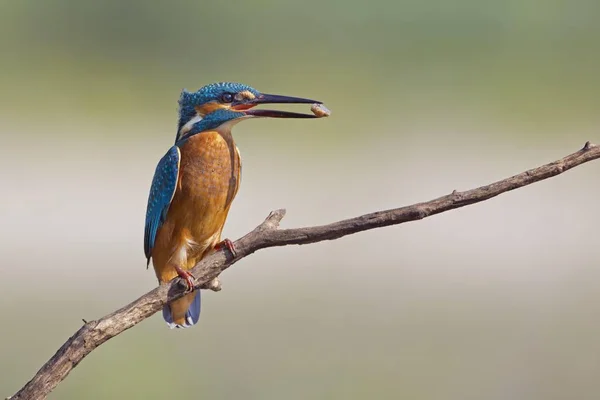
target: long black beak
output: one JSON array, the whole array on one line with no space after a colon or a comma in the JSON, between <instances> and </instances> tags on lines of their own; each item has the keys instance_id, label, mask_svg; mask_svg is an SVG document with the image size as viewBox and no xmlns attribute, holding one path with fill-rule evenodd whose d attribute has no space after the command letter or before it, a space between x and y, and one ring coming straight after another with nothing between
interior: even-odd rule
<instances>
[{"instance_id":1,"label":"long black beak","mask_svg":"<svg viewBox=\"0 0 600 400\"><path fill-rule=\"evenodd\" d=\"M322 104L322 102L314 100L302 98L286 96L266 94L262 94L254 99L246 102L245 104L251 107L262 104ZM248 109L244 111L246 114L258 117L287 118L318 118L313 114L307 114L275 110L253 109Z\"/></svg>"}]
</instances>

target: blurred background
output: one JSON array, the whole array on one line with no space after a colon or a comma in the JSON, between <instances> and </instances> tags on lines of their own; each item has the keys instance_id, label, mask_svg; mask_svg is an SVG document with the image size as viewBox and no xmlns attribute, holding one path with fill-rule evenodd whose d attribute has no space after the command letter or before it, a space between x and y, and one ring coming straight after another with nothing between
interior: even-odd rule
<instances>
[{"instance_id":1,"label":"blurred background","mask_svg":"<svg viewBox=\"0 0 600 400\"><path fill-rule=\"evenodd\" d=\"M155 165L174 140L178 92L216 81L241 81L265 92L321 99L334 112L331 118L316 121L262 120L242 123L233 130L244 161L242 184L223 234L234 240L255 227L273 208L288 208L282 227L314 225L421 201L495 181L561 157L582 147L585 141L600 142L600 23L600 3L596 0L488 0L254 1L250 2L23 0L0 2L0 173L3 190L0 199L0 316L0 396L12 395L81 325L81 319L98 319L156 286L153 270L146 270L142 246L146 200ZM600 239L598 235L600 163L587 164L558 177L485 202L416 222L308 246L262 250L222 274L223 292L204 294L202 320L194 329L170 331L158 314L109 342L89 355L51 395L51 399L166 398L326 399L597 399L600 395Z\"/></svg>"}]
</instances>

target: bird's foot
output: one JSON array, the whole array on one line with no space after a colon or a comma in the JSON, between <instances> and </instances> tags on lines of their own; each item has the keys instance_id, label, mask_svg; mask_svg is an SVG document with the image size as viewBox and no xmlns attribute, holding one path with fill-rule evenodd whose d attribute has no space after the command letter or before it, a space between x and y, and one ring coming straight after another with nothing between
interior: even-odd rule
<instances>
[{"instance_id":1,"label":"bird's foot","mask_svg":"<svg viewBox=\"0 0 600 400\"><path fill-rule=\"evenodd\" d=\"M184 281L187 285L187 291L191 292L194 288L194 283L195 277L189 272L180 268L180 267L176 266L175 269L179 277L184 280Z\"/></svg>"},{"instance_id":2,"label":"bird's foot","mask_svg":"<svg viewBox=\"0 0 600 400\"><path fill-rule=\"evenodd\" d=\"M233 243L230 239L224 239L224 240L216 244L214 247L215 250L222 250L223 248L227 248L233 257L234 257L238 256Z\"/></svg>"}]
</instances>

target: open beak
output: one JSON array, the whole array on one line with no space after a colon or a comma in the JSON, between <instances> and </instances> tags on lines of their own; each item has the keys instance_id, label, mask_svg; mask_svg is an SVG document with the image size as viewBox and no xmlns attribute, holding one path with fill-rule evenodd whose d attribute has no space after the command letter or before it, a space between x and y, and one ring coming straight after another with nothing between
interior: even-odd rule
<instances>
[{"instance_id":1,"label":"open beak","mask_svg":"<svg viewBox=\"0 0 600 400\"><path fill-rule=\"evenodd\" d=\"M307 114L292 112L275 110L261 109L250 109L258 105L265 104L322 104L322 102L314 100L302 98L286 96L266 94L262 94L254 99L242 101L237 104L233 104L232 108L240 111L244 111L247 115L258 117L285 118L319 118L313 114Z\"/></svg>"}]
</instances>

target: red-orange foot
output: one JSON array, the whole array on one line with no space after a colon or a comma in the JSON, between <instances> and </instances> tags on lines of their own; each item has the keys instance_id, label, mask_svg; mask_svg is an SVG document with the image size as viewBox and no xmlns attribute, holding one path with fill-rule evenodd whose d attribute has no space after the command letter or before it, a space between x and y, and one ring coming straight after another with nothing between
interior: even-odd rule
<instances>
[{"instance_id":1,"label":"red-orange foot","mask_svg":"<svg viewBox=\"0 0 600 400\"><path fill-rule=\"evenodd\" d=\"M176 265L175 269L179 277L183 279L186 282L187 286L187 291L191 292L194 288L194 281L195 279L193 275L189 272L184 270L177 266Z\"/></svg>"},{"instance_id":2,"label":"red-orange foot","mask_svg":"<svg viewBox=\"0 0 600 400\"><path fill-rule=\"evenodd\" d=\"M234 247L233 242L229 239L224 239L224 240L220 242L215 245L214 249L218 251L224 248L227 248L234 258L238 255Z\"/></svg>"}]
</instances>

